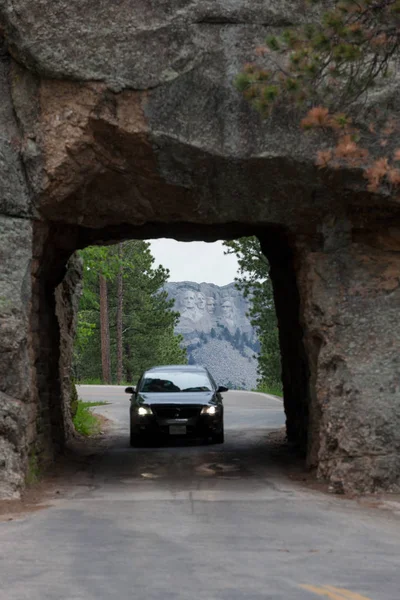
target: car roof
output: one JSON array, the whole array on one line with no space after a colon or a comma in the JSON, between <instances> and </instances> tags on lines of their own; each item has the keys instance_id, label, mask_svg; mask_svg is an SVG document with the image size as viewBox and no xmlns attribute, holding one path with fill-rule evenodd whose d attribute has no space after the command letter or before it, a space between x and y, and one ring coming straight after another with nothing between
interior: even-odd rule
<instances>
[{"instance_id":1,"label":"car roof","mask_svg":"<svg viewBox=\"0 0 400 600\"><path fill-rule=\"evenodd\" d=\"M165 365L163 366L156 366L149 369L144 373L153 373L170 371L173 372L183 372L181 371L190 372L202 372L207 373L207 369L205 367L198 365Z\"/></svg>"}]
</instances>

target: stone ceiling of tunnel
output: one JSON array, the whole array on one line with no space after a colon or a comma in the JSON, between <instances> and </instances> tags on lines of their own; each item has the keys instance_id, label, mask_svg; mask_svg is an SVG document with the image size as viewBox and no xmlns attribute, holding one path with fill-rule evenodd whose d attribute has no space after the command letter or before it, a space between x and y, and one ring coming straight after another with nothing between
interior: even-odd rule
<instances>
[{"instance_id":1,"label":"stone ceiling of tunnel","mask_svg":"<svg viewBox=\"0 0 400 600\"><path fill-rule=\"evenodd\" d=\"M229 2L185 1L148 3L131 0L99 4L43 0L37 2L0 0L0 17L8 49L17 62L12 63L11 86L12 102L22 135L22 153L37 213L50 220L93 227L123 223L169 222L178 221L205 223L232 222L282 224L296 230L315 231L328 212L352 211L360 223L366 218L359 209L366 206L386 218L397 209L390 198L374 198L364 194L362 182L356 175L341 173L322 174L314 165L315 141L300 133L296 115L278 114L265 123L233 87L234 78L244 63L253 59L256 46L264 40L267 33L303 20L299 2L233 0Z\"/></svg>"}]
</instances>

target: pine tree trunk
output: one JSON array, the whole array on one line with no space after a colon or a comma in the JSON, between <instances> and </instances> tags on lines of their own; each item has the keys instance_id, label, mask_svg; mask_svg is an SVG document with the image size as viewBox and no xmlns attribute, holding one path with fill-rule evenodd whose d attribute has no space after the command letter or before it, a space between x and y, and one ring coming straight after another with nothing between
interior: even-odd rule
<instances>
[{"instance_id":1,"label":"pine tree trunk","mask_svg":"<svg viewBox=\"0 0 400 600\"><path fill-rule=\"evenodd\" d=\"M132 352L131 351L131 347L129 343L125 343L126 363L126 372L127 382L132 383L133 381L133 375L131 363Z\"/></svg>"},{"instance_id":2,"label":"pine tree trunk","mask_svg":"<svg viewBox=\"0 0 400 600\"><path fill-rule=\"evenodd\" d=\"M119 385L123 378L123 279L122 256L122 244L120 243L118 247L118 254L120 261L117 282L117 384Z\"/></svg>"},{"instance_id":3,"label":"pine tree trunk","mask_svg":"<svg viewBox=\"0 0 400 600\"><path fill-rule=\"evenodd\" d=\"M104 276L100 274L99 278L100 290L100 318L101 340L102 375L103 383L107 384L111 383L111 374L110 351L110 341L109 326L108 309L107 286L107 282Z\"/></svg>"}]
</instances>

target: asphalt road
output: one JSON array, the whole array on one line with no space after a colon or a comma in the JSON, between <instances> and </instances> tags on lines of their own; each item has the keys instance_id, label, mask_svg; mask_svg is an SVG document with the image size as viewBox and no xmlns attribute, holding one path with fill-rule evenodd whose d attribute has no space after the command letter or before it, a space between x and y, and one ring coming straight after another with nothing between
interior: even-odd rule
<instances>
[{"instance_id":1,"label":"asphalt road","mask_svg":"<svg viewBox=\"0 0 400 600\"><path fill-rule=\"evenodd\" d=\"M284 417L280 400L260 394L229 392L224 397L226 409L226 444L219 446L178 443L167 447L132 449L128 447L128 397L121 388L85 386L78 391L85 400L107 400L112 404L96 409L112 421L107 448L77 478L75 483L46 509L0 524L0 600L104 600L110 598L144 600L307 600L320 597L336 600L398 600L400 596L400 518L396 513L362 506L353 501L302 488L282 474L276 456L277 449L268 439L269 430L282 427Z\"/></svg>"}]
</instances>

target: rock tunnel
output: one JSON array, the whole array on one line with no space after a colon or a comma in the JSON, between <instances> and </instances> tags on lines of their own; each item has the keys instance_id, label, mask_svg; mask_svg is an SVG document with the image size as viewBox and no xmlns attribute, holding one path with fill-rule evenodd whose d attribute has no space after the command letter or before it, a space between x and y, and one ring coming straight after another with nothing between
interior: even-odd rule
<instances>
[{"instance_id":1,"label":"rock tunnel","mask_svg":"<svg viewBox=\"0 0 400 600\"><path fill-rule=\"evenodd\" d=\"M338 492L400 490L400 212L397 198L367 192L360 174L350 171L321 172L314 165L314 141L302 135L292 115L278 114L265 122L239 97L232 80L270 30L296 23L296 2L271 3L262 1L209 2L204 0L145 3L130 0L114 3L87 2L84 15L79 1L64 3L0 0L0 497L13 497L21 491L31 453L48 463L61 450L71 434L68 415L69 369L79 270L72 257L75 250L89 245L135 238L171 237L182 241L227 239L256 234L269 261L279 326L288 439L306 455L307 463Z\"/></svg>"}]
</instances>

